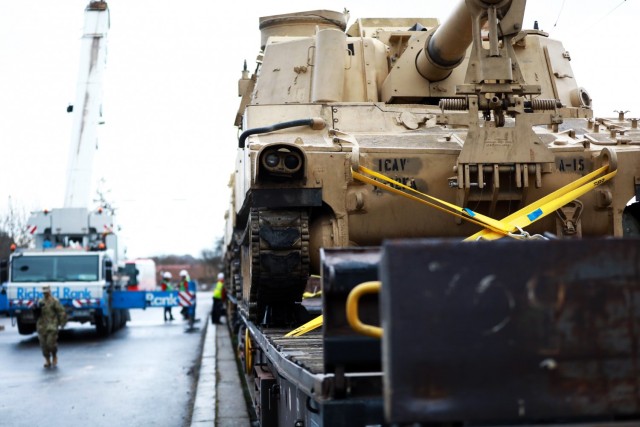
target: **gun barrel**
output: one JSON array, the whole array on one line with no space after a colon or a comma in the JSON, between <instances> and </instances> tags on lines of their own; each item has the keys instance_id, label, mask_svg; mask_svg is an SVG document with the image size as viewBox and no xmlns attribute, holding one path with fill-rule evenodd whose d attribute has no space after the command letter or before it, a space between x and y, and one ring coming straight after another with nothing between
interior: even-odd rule
<instances>
[{"instance_id":1,"label":"gun barrel","mask_svg":"<svg viewBox=\"0 0 640 427\"><path fill-rule=\"evenodd\" d=\"M497 7L503 15L510 9L512 0L461 0L453 12L436 30L427 40L424 47L416 58L416 66L419 73L429 81L440 81L447 77L464 59L467 50L473 40L473 18L469 7L475 10L480 9L486 10L490 7ZM478 17L480 28L487 19L486 13Z\"/></svg>"},{"instance_id":2,"label":"gun barrel","mask_svg":"<svg viewBox=\"0 0 640 427\"><path fill-rule=\"evenodd\" d=\"M473 40L471 16L467 8L465 0L461 0L449 18L446 19L427 40L424 48L418 55L416 59L416 66L420 74L429 81L438 81L446 78L457 65L463 60L467 50Z\"/></svg>"}]
</instances>

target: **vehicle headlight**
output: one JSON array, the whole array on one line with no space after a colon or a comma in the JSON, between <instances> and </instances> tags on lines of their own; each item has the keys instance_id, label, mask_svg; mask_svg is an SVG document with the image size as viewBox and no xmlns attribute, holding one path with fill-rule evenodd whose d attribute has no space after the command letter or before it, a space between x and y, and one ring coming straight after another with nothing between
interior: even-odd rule
<instances>
[{"instance_id":1,"label":"vehicle headlight","mask_svg":"<svg viewBox=\"0 0 640 427\"><path fill-rule=\"evenodd\" d=\"M280 146L266 149L261 155L260 163L266 172L276 176L292 176L298 173L301 169L303 165L303 159L302 154L295 150L288 147Z\"/></svg>"},{"instance_id":2,"label":"vehicle headlight","mask_svg":"<svg viewBox=\"0 0 640 427\"><path fill-rule=\"evenodd\" d=\"M285 167L292 170L296 170L300 164L300 159L297 155L291 154L287 154L284 159L284 163Z\"/></svg>"},{"instance_id":3,"label":"vehicle headlight","mask_svg":"<svg viewBox=\"0 0 640 427\"><path fill-rule=\"evenodd\" d=\"M265 165L271 168L275 168L280 162L280 158L277 153L272 152L268 153L265 157Z\"/></svg>"}]
</instances>

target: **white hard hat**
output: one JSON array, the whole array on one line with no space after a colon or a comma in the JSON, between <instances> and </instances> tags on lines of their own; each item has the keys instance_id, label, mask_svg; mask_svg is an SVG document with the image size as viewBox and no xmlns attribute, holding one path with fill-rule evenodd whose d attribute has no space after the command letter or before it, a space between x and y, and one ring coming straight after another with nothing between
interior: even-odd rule
<instances>
[{"instance_id":1,"label":"white hard hat","mask_svg":"<svg viewBox=\"0 0 640 427\"><path fill-rule=\"evenodd\" d=\"M188 276L188 272L185 270L181 270L179 274L181 277L185 277Z\"/></svg>"},{"instance_id":2,"label":"white hard hat","mask_svg":"<svg viewBox=\"0 0 640 427\"><path fill-rule=\"evenodd\" d=\"M219 274L218 272L217 279L219 280L223 280L224 278L224 273L220 272Z\"/></svg>"},{"instance_id":3,"label":"white hard hat","mask_svg":"<svg viewBox=\"0 0 640 427\"><path fill-rule=\"evenodd\" d=\"M164 272L162 276L165 279L170 279L172 278L172 274L169 272Z\"/></svg>"}]
</instances>

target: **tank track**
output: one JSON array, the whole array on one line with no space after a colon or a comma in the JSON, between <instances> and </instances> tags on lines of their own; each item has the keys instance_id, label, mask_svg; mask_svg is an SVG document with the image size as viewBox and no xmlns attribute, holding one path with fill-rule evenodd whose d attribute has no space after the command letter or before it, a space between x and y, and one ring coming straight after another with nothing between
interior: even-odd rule
<instances>
[{"instance_id":1,"label":"tank track","mask_svg":"<svg viewBox=\"0 0 640 427\"><path fill-rule=\"evenodd\" d=\"M309 218L306 210L275 210L252 208L247 229L248 237L245 241L249 246L250 260L242 260L250 263L250 277L243 278L243 286L249 286L249 301L243 301L242 308L243 315L253 322L271 326L296 323L295 303L300 301L309 275Z\"/></svg>"}]
</instances>

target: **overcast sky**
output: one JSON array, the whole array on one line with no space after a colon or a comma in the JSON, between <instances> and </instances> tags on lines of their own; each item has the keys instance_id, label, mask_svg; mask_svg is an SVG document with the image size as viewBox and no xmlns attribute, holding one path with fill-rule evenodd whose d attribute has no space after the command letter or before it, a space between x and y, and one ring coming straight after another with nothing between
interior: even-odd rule
<instances>
[{"instance_id":1,"label":"overcast sky","mask_svg":"<svg viewBox=\"0 0 640 427\"><path fill-rule=\"evenodd\" d=\"M121 246L126 247L129 258L172 253L199 255L202 249L212 248L216 239L222 236L229 193L227 185L234 164L237 130L233 123L238 104L237 83L245 58L252 70L260 41L257 19L261 16L315 9L350 10L352 23L356 17L415 16L446 18L453 2L428 0L362 1L248 1L224 2L208 0L110 0L111 19L103 107L106 123L101 127L94 179L104 178L110 198L116 206ZM28 210L62 207L72 119L65 109L75 96L85 6L89 0L34 2L19 0L0 0L0 147L0 212L6 208L8 198ZM640 117L640 97L637 71L640 65L638 56L640 0L529 0L524 28L531 28L535 19L552 37L562 40L572 59L572 65L578 84L586 88L593 98L596 115L613 116L616 109L631 110L630 116Z\"/></svg>"}]
</instances>

